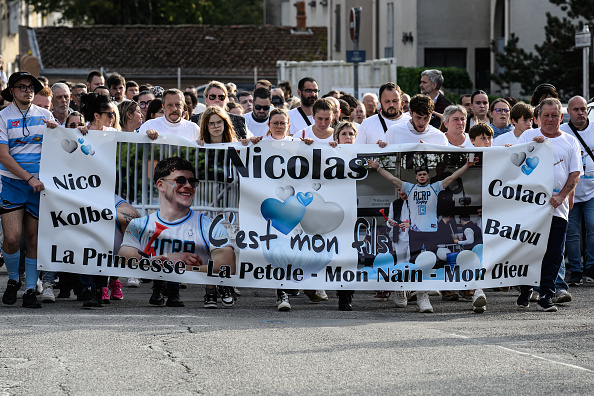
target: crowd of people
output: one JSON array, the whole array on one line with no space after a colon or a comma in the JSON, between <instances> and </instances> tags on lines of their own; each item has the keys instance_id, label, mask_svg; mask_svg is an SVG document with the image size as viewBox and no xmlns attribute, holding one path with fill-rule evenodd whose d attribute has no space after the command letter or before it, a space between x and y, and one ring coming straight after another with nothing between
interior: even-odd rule
<instances>
[{"instance_id":1,"label":"crowd of people","mask_svg":"<svg viewBox=\"0 0 594 396\"><path fill-rule=\"evenodd\" d=\"M160 135L177 135L201 145L236 142L256 144L262 140L275 140L329 143L333 148L340 144L376 144L425 143L463 147L507 146L525 142L550 140L553 146L555 186L549 202L555 209L538 291L523 285L516 305L526 309L533 300L541 311L557 311L556 303L572 301L568 288L594 279L594 224L590 202L594 197L594 156L590 149L594 144L594 136L587 118L587 100L577 95L568 102L569 123L562 124L562 107L555 87L548 83L537 86L528 104L511 97L492 100L482 89L460 97L456 105L446 98L441 89L445 79L439 70L425 70L420 77L419 94L408 96L395 83L387 82L375 92L364 93L361 101L345 92L331 91L322 96L314 77L300 79L295 96L290 82L281 82L276 89L268 80L259 80L252 91L237 91L236 84L211 81L204 90L204 105L196 96L196 87L190 86L183 91L129 81L116 72L107 78L99 71L90 72L86 82L59 81L50 86L47 79L19 71L11 75L3 92L4 108L0 112L0 214L3 232L2 252L9 279L1 301L13 306L24 277L23 307L38 308L57 299L53 289L59 287L58 298L67 298L73 289L85 308L93 308L124 298L119 278L37 271L37 242L39 193L45 188L39 177L39 163L44 130L62 126L79 129L83 134L90 130L141 133L154 140ZM206 271L205 263L212 258L218 271L235 272L235 253L231 245L212 247L206 237L211 219L190 209L198 182L193 166L181 158L167 158L156 165L153 178L160 195L160 210L142 218L130 204L116 196L117 219L115 247L121 256L145 259L165 265L181 260L196 271ZM453 213L437 209L437 196L476 162L476 158L452 173L442 170L432 179L426 166L415 168L416 183L403 181L371 160L367 163L398 189L387 220L397 260L414 260L423 249L438 249L440 228L462 228L462 234L446 232L451 238L450 244L472 247L482 242L480 218L477 226L468 215L460 215L458 224ZM183 306L179 283L152 281L151 305ZM392 297L396 307L404 307L415 298L420 312L433 312L428 292L377 292L374 298L385 301ZM240 291L234 288L207 285L203 306L216 309L219 296L224 307L232 307ZM475 312L485 312L487 298L482 290L461 292L442 291L443 300L469 299ZM154 251L158 237L185 242L190 248L186 252ZM420 205L411 198L420 191L433 192L432 210L409 210ZM277 290L277 308L283 312L291 309L289 297L300 292L296 290ZM353 291L338 292L340 310L352 310ZM314 302L329 300L325 290L305 290L305 294ZM582 262L580 240L582 218L586 229L586 263ZM566 284L563 252L567 250L569 279ZM140 287L140 279L127 278L128 287ZM214 230L222 237L227 234L223 226ZM190 229L193 241L184 241Z\"/></svg>"}]
</instances>

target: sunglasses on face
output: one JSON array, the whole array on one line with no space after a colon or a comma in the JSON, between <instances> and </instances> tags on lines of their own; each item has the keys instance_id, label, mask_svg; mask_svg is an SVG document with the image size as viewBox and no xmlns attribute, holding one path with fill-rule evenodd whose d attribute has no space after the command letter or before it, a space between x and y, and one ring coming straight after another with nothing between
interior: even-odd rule
<instances>
[{"instance_id":1,"label":"sunglasses on face","mask_svg":"<svg viewBox=\"0 0 594 396\"><path fill-rule=\"evenodd\" d=\"M107 112L100 112L100 114L106 114L110 117L108 118L115 118L116 115L114 111L109 112L105 111Z\"/></svg>"},{"instance_id":2,"label":"sunglasses on face","mask_svg":"<svg viewBox=\"0 0 594 396\"><path fill-rule=\"evenodd\" d=\"M223 101L227 98L226 97L225 95L219 95L209 94L208 96L209 100L213 101L217 99L218 97L218 100Z\"/></svg>"},{"instance_id":3,"label":"sunglasses on face","mask_svg":"<svg viewBox=\"0 0 594 396\"><path fill-rule=\"evenodd\" d=\"M266 106L259 105L255 105L254 108L254 109L258 111L262 110L267 111L270 109L270 106L266 105Z\"/></svg>"},{"instance_id":4,"label":"sunglasses on face","mask_svg":"<svg viewBox=\"0 0 594 396\"><path fill-rule=\"evenodd\" d=\"M170 179L162 178L161 180L171 181L175 181L179 186L183 186L187 183L189 183L192 188L196 188L197 184L198 186L199 180L196 178L187 178L184 176L179 176L176 178Z\"/></svg>"},{"instance_id":5,"label":"sunglasses on face","mask_svg":"<svg viewBox=\"0 0 594 396\"><path fill-rule=\"evenodd\" d=\"M77 126L84 126L85 124L81 122L78 123L72 122L66 126L68 126L68 128L77 128Z\"/></svg>"},{"instance_id":6,"label":"sunglasses on face","mask_svg":"<svg viewBox=\"0 0 594 396\"><path fill-rule=\"evenodd\" d=\"M498 114L505 113L505 114L509 113L510 110L505 108L497 108L493 110Z\"/></svg>"}]
</instances>

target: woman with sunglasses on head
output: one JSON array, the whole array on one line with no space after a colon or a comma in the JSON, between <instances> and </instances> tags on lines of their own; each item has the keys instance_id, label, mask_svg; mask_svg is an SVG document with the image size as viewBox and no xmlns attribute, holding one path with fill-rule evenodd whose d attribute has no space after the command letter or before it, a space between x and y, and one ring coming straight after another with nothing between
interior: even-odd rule
<instances>
[{"instance_id":1,"label":"woman with sunglasses on head","mask_svg":"<svg viewBox=\"0 0 594 396\"><path fill-rule=\"evenodd\" d=\"M118 105L118 110L121 115L120 122L121 131L128 132L136 132L142 123L142 113L139 104L133 101L124 101Z\"/></svg>"},{"instance_id":2,"label":"woman with sunglasses on head","mask_svg":"<svg viewBox=\"0 0 594 396\"><path fill-rule=\"evenodd\" d=\"M493 138L508 132L512 130L513 126L510 120L510 110L511 108L508 102L504 99L495 99L491 104L490 111L491 124L489 125L494 129L494 134Z\"/></svg>"},{"instance_id":3,"label":"woman with sunglasses on head","mask_svg":"<svg viewBox=\"0 0 594 396\"><path fill-rule=\"evenodd\" d=\"M108 97L94 93L90 93L81 98L82 111L85 117L89 122L87 128L90 130L116 131L120 128L117 124L117 129L114 127L119 119L118 111L114 104L110 101Z\"/></svg>"},{"instance_id":4,"label":"woman with sunglasses on head","mask_svg":"<svg viewBox=\"0 0 594 396\"><path fill-rule=\"evenodd\" d=\"M290 127L288 112L283 109L278 109L276 108L272 110L271 109L268 121L269 129L266 134L263 140L275 140L292 141L293 139L289 134L289 125Z\"/></svg>"},{"instance_id":5,"label":"woman with sunglasses on head","mask_svg":"<svg viewBox=\"0 0 594 396\"><path fill-rule=\"evenodd\" d=\"M86 125L84 117L81 113L77 111L72 111L74 112L70 113L66 119L65 126L67 128L71 128L75 129L79 127L84 126Z\"/></svg>"}]
</instances>

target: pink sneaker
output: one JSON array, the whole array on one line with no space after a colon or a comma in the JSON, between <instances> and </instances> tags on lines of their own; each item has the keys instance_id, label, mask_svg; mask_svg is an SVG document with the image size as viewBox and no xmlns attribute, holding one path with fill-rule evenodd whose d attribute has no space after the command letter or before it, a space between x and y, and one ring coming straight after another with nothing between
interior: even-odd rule
<instances>
[{"instance_id":1,"label":"pink sneaker","mask_svg":"<svg viewBox=\"0 0 594 396\"><path fill-rule=\"evenodd\" d=\"M122 286L121 282L118 280L111 280L109 283L109 288L111 292L111 299L114 300L121 300L123 299Z\"/></svg>"}]
</instances>

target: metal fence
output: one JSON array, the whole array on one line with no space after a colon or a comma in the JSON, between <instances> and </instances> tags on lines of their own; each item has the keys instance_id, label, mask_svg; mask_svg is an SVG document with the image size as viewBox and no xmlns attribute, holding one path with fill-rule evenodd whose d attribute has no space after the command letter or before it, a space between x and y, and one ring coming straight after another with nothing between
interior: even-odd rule
<instances>
[{"instance_id":1,"label":"metal fence","mask_svg":"<svg viewBox=\"0 0 594 396\"><path fill-rule=\"evenodd\" d=\"M230 163L227 150L220 149L185 147L144 143L119 142L117 148L116 194L125 199L143 216L159 209L159 194L152 177L154 167L157 162L165 158L177 156L186 159L194 165L196 176L199 180L192 209L201 212L209 212L214 215L225 212L238 212L239 204L239 178L235 170Z\"/></svg>"}]
</instances>

